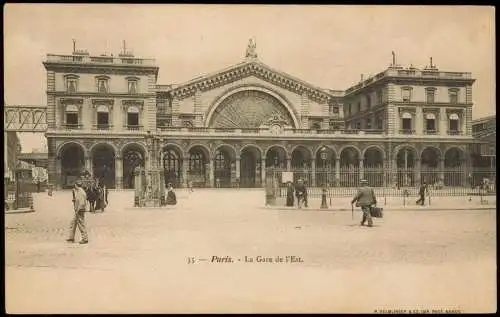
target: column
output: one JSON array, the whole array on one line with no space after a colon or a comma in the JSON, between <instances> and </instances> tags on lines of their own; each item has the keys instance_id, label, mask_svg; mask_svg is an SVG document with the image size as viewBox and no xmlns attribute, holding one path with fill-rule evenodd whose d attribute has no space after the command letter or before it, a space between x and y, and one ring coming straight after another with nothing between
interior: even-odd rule
<instances>
[{"instance_id":1,"label":"column","mask_svg":"<svg viewBox=\"0 0 500 317\"><path fill-rule=\"evenodd\" d=\"M84 160L85 166L85 170L87 170L92 176L92 158L89 156L85 156Z\"/></svg>"},{"instance_id":2,"label":"column","mask_svg":"<svg viewBox=\"0 0 500 317\"><path fill-rule=\"evenodd\" d=\"M261 162L261 185L264 189L266 185L266 158L264 157L262 157Z\"/></svg>"},{"instance_id":3,"label":"column","mask_svg":"<svg viewBox=\"0 0 500 317\"><path fill-rule=\"evenodd\" d=\"M420 185L422 180L421 179L421 162L420 158L417 158L415 161L414 179L415 181L414 185L416 186Z\"/></svg>"},{"instance_id":4,"label":"column","mask_svg":"<svg viewBox=\"0 0 500 317\"><path fill-rule=\"evenodd\" d=\"M187 187L189 179L188 180L188 175L189 163L188 159L183 159L182 166L182 181L181 186L183 186Z\"/></svg>"},{"instance_id":5,"label":"column","mask_svg":"<svg viewBox=\"0 0 500 317\"><path fill-rule=\"evenodd\" d=\"M336 157L335 164L335 181L337 186L340 186L340 157Z\"/></svg>"},{"instance_id":6,"label":"column","mask_svg":"<svg viewBox=\"0 0 500 317\"><path fill-rule=\"evenodd\" d=\"M439 158L438 165L438 170L439 168L438 176L439 180L443 185L444 183L444 158Z\"/></svg>"},{"instance_id":7,"label":"column","mask_svg":"<svg viewBox=\"0 0 500 317\"><path fill-rule=\"evenodd\" d=\"M58 155L55 159L55 171L56 171L54 179L54 184L57 189L61 189L63 184L63 179L61 161L61 159Z\"/></svg>"},{"instance_id":8,"label":"column","mask_svg":"<svg viewBox=\"0 0 500 317\"><path fill-rule=\"evenodd\" d=\"M312 187L316 187L316 161L317 160L313 159L311 161L311 173L312 171L311 180L311 185ZM318 184L321 186L323 186L323 184Z\"/></svg>"},{"instance_id":9,"label":"column","mask_svg":"<svg viewBox=\"0 0 500 317\"><path fill-rule=\"evenodd\" d=\"M292 167L291 169L291 158L286 158L287 162L287 171L291 171Z\"/></svg>"},{"instance_id":10,"label":"column","mask_svg":"<svg viewBox=\"0 0 500 317\"><path fill-rule=\"evenodd\" d=\"M238 155L236 158L236 174L235 178L239 180L240 178L240 158Z\"/></svg>"},{"instance_id":11,"label":"column","mask_svg":"<svg viewBox=\"0 0 500 317\"><path fill-rule=\"evenodd\" d=\"M392 160L391 169L391 173L392 177L391 181L392 183L391 185L398 183L398 173L397 164L397 160L396 158Z\"/></svg>"},{"instance_id":12,"label":"column","mask_svg":"<svg viewBox=\"0 0 500 317\"><path fill-rule=\"evenodd\" d=\"M364 161L365 160L361 159L359 161L359 180L364 179Z\"/></svg>"},{"instance_id":13,"label":"column","mask_svg":"<svg viewBox=\"0 0 500 317\"><path fill-rule=\"evenodd\" d=\"M122 188L123 174L123 170L122 157L118 156L116 156L115 159L115 189L120 189Z\"/></svg>"},{"instance_id":14,"label":"column","mask_svg":"<svg viewBox=\"0 0 500 317\"><path fill-rule=\"evenodd\" d=\"M214 160L210 159L208 166L209 174L209 179L210 185L207 187L215 187L214 178L215 178L214 171L215 173L214 166Z\"/></svg>"}]
</instances>

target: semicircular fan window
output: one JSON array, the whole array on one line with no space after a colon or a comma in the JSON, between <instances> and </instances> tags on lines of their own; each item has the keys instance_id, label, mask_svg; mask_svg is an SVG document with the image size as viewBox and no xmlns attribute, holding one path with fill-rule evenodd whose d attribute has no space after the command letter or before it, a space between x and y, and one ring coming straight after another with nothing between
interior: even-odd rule
<instances>
[{"instance_id":1,"label":"semicircular fan window","mask_svg":"<svg viewBox=\"0 0 500 317\"><path fill-rule=\"evenodd\" d=\"M237 129L254 128L258 128L270 120L276 115L280 115L285 120L287 125L293 125L292 117L286 108L279 100L268 94L258 91L250 90L236 93L228 97L218 106L213 115L209 126L216 128L232 128Z\"/></svg>"}]
</instances>

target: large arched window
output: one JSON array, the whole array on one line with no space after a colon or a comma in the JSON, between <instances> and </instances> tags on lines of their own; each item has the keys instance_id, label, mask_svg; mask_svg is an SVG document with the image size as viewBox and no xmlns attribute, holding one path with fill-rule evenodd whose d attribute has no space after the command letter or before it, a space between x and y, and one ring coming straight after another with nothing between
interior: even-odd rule
<instances>
[{"instance_id":1,"label":"large arched window","mask_svg":"<svg viewBox=\"0 0 500 317\"><path fill-rule=\"evenodd\" d=\"M229 169L230 167L230 161L227 157L227 156L223 151L217 150L217 152L215 158L215 169Z\"/></svg>"},{"instance_id":2,"label":"large arched window","mask_svg":"<svg viewBox=\"0 0 500 317\"><path fill-rule=\"evenodd\" d=\"M195 153L190 153L189 160L190 168L189 168L191 172L199 172L197 173L204 171L205 166L204 165L204 158L202 153L198 152L193 152Z\"/></svg>"}]
</instances>

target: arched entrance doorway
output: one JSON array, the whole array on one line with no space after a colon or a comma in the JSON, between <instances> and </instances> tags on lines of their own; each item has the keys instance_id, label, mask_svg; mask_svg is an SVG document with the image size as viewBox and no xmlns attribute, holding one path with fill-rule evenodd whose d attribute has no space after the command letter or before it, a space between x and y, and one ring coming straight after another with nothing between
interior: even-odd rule
<instances>
[{"instance_id":1,"label":"arched entrance doorway","mask_svg":"<svg viewBox=\"0 0 500 317\"><path fill-rule=\"evenodd\" d=\"M208 150L201 146L194 146L188 150L188 161L189 159L188 176L189 180L193 183L193 187L206 187L209 182L208 168L209 160L208 161L209 154Z\"/></svg>"},{"instance_id":2,"label":"arched entrance doorway","mask_svg":"<svg viewBox=\"0 0 500 317\"><path fill-rule=\"evenodd\" d=\"M449 149L445 152L444 163L445 170L444 177L444 185L453 187L454 186L465 186L466 174L464 167L464 162L465 156L462 150L458 148L454 147Z\"/></svg>"},{"instance_id":3,"label":"arched entrance doorway","mask_svg":"<svg viewBox=\"0 0 500 317\"><path fill-rule=\"evenodd\" d=\"M110 189L115 189L115 152L111 145L102 143L97 145L93 148L91 153L92 157L93 174L94 178L98 179L101 183L103 182Z\"/></svg>"},{"instance_id":4,"label":"arched entrance doorway","mask_svg":"<svg viewBox=\"0 0 500 317\"><path fill-rule=\"evenodd\" d=\"M181 174L182 158L179 150L173 147L168 146L163 149L162 154L163 159L162 161L162 165L164 173L164 177L165 187L167 187L167 184L170 183L177 188L181 186Z\"/></svg>"},{"instance_id":5,"label":"arched entrance doorway","mask_svg":"<svg viewBox=\"0 0 500 317\"><path fill-rule=\"evenodd\" d=\"M214 176L215 180L214 186L217 188L230 188L232 184L232 179L234 179L233 170L235 173L235 155L234 150L227 146L222 146L217 148L215 152L214 163Z\"/></svg>"},{"instance_id":6,"label":"arched entrance doorway","mask_svg":"<svg viewBox=\"0 0 500 317\"><path fill-rule=\"evenodd\" d=\"M145 168L145 154L143 149L140 145L136 144L130 144L122 151L123 155L123 185L124 189L135 189L135 176L134 172L137 167Z\"/></svg>"},{"instance_id":7,"label":"arched entrance doorway","mask_svg":"<svg viewBox=\"0 0 500 317\"><path fill-rule=\"evenodd\" d=\"M302 146L298 146L292 151L291 158L291 164L293 171L293 180L295 184L301 178L307 186L313 186L311 168L311 159L312 159L310 151L306 147Z\"/></svg>"},{"instance_id":8,"label":"arched entrance doorway","mask_svg":"<svg viewBox=\"0 0 500 317\"><path fill-rule=\"evenodd\" d=\"M431 147L427 147L422 151L421 156L421 183L425 182L427 184L437 184L439 181L439 172L440 174L439 168L440 152L438 149Z\"/></svg>"},{"instance_id":9,"label":"arched entrance doorway","mask_svg":"<svg viewBox=\"0 0 500 317\"><path fill-rule=\"evenodd\" d=\"M383 154L382 150L377 147L371 147L365 150L363 161L364 177L369 183L370 186L379 187L384 186Z\"/></svg>"},{"instance_id":10,"label":"arched entrance doorway","mask_svg":"<svg viewBox=\"0 0 500 317\"><path fill-rule=\"evenodd\" d=\"M240 187L249 188L260 187L261 173L261 157L262 157L260 149L253 146L249 146L241 149L240 160Z\"/></svg>"},{"instance_id":11,"label":"arched entrance doorway","mask_svg":"<svg viewBox=\"0 0 500 317\"><path fill-rule=\"evenodd\" d=\"M326 146L321 146L316 154L316 180L317 186L325 186L330 187L335 184L335 169L336 155L334 151L330 148Z\"/></svg>"},{"instance_id":12,"label":"arched entrance doorway","mask_svg":"<svg viewBox=\"0 0 500 317\"><path fill-rule=\"evenodd\" d=\"M360 179L359 168L359 161L360 157L359 152L356 148L352 147L347 147L342 150L340 156L341 175L340 176L340 186L345 187L358 187Z\"/></svg>"},{"instance_id":13,"label":"arched entrance doorway","mask_svg":"<svg viewBox=\"0 0 500 317\"><path fill-rule=\"evenodd\" d=\"M400 187L404 186L406 187L411 186L415 186L415 180L414 173L415 163L417 156L416 150L411 147L403 147L397 152L396 159L397 173L395 181L397 186Z\"/></svg>"},{"instance_id":14,"label":"arched entrance doorway","mask_svg":"<svg viewBox=\"0 0 500 317\"><path fill-rule=\"evenodd\" d=\"M61 173L61 184L62 188L69 188L73 186L75 181L81 176L81 174L85 167L85 161L84 163L85 156L83 148L79 144L73 143L68 143L63 146L60 151Z\"/></svg>"}]
</instances>

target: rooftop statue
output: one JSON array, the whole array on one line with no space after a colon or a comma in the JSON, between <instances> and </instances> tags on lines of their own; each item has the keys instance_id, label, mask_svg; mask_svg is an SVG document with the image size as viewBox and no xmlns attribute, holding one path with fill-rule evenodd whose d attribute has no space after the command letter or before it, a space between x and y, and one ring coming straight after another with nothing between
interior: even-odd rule
<instances>
[{"instance_id":1,"label":"rooftop statue","mask_svg":"<svg viewBox=\"0 0 500 317\"><path fill-rule=\"evenodd\" d=\"M252 39L250 39L247 47L246 54L246 58L257 58L256 47L256 42Z\"/></svg>"}]
</instances>

